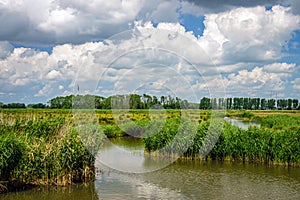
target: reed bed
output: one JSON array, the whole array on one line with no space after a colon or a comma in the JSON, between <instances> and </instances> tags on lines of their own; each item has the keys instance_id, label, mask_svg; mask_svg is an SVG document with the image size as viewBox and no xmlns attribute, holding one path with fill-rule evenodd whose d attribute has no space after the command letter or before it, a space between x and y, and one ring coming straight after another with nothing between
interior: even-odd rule
<instances>
[{"instance_id":1,"label":"reed bed","mask_svg":"<svg viewBox=\"0 0 300 200\"><path fill-rule=\"evenodd\" d=\"M96 127L91 126L85 127L81 127L80 131L73 126L66 122L64 118L58 118L44 119L35 121L22 119L22 120L16 119L13 124L2 121L0 132L0 190L5 191L16 188L20 186L31 185L65 185L77 182L89 181L94 179L94 169L95 155L92 154L100 147L102 139L106 136ZM93 133L93 137L87 137L92 135Z\"/></svg>"},{"instance_id":2,"label":"reed bed","mask_svg":"<svg viewBox=\"0 0 300 200\"><path fill-rule=\"evenodd\" d=\"M220 134L211 132L209 130L210 122L203 122L198 125L189 121L182 122L178 119L172 119L163 124L159 125L159 122L154 122L148 126L160 127L156 129L146 129L143 141L145 145L146 154L170 156L179 156L184 159L197 159L228 160L237 161L235 160L257 162L271 164L279 164L291 166L300 166L300 126L296 127L279 130L275 130L268 128L256 128L252 127L247 130L243 130L228 123L225 123ZM185 131L190 133L194 131L196 125L196 133L193 135L186 134ZM216 142L216 143L212 149L209 148ZM152 134L156 132L158 134ZM210 139L204 139L208 137ZM206 152L210 150L208 154ZM175 136L179 134L180 136Z\"/></svg>"}]
</instances>

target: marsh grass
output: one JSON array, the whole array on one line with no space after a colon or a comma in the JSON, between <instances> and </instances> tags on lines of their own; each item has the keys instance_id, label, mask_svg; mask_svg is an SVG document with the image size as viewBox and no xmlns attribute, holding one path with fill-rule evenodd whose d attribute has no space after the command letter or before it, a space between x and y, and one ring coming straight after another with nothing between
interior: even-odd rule
<instances>
[{"instance_id":1,"label":"marsh grass","mask_svg":"<svg viewBox=\"0 0 300 200\"><path fill-rule=\"evenodd\" d=\"M0 136L0 182L2 191L17 185L21 186L28 185L65 185L77 182L89 181L94 179L94 167L95 155L92 154L97 152L102 140L106 136L98 129L90 126L86 127L79 131L73 126L66 122L63 117L58 118L44 119L35 121L22 119L16 119L13 124L2 121Z\"/></svg>"},{"instance_id":2,"label":"marsh grass","mask_svg":"<svg viewBox=\"0 0 300 200\"><path fill-rule=\"evenodd\" d=\"M209 131L210 122L203 122L198 125L196 133L189 144L188 148L186 148L187 141L190 139L184 134L182 134L183 137L178 140L172 148L167 148L178 132L178 129L180 121L172 119L167 121L166 124L161 124L159 129L152 129L146 130L143 140L147 154L157 155L156 154L168 156L177 155L181 155L181 158L186 159L223 160L256 162L270 164L277 164L291 166L300 166L300 127L293 126L293 127L276 130L268 128L249 128L248 130L244 130L227 123L224 124L221 134L211 135L209 140L205 140ZM212 141L218 141L207 155L205 155L206 147L210 147ZM191 122L185 122L185 129L190 131L192 126L196 125ZM159 127L159 121L154 123L156 128Z\"/></svg>"}]
</instances>

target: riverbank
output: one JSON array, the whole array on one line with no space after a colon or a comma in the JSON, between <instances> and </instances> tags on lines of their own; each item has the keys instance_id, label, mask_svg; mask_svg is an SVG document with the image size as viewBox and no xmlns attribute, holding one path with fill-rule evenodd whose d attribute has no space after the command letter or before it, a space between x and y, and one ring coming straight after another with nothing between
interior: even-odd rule
<instances>
[{"instance_id":1,"label":"riverbank","mask_svg":"<svg viewBox=\"0 0 300 200\"><path fill-rule=\"evenodd\" d=\"M284 128L266 123L271 120L267 118L263 120L263 124L268 124L272 127L264 127L260 128L250 127L248 130L244 130L225 122L219 133L210 131L210 122L203 122L195 127L195 124L190 123L180 124L178 120L167 120L166 125L157 134L153 135L152 130L146 130L143 140L145 144L145 149L146 153L155 156L178 157L182 159L189 159L220 160L224 160L248 162L256 162L268 164L272 164L299 167L300 163L300 126L295 124L297 120L296 118L293 124L290 119L288 124ZM187 137L186 129L189 132L194 131L194 135ZM178 127L184 125L180 128L185 131L178 131ZM276 119L274 123L279 122ZM272 119L277 117L269 117ZM277 118L283 118L281 116ZM177 140L177 142L172 141Z\"/></svg>"},{"instance_id":2,"label":"riverbank","mask_svg":"<svg viewBox=\"0 0 300 200\"><path fill-rule=\"evenodd\" d=\"M16 119L13 123L6 121L2 119L0 131L0 192L5 192L19 188L28 187L39 185L62 185L62 186L76 182L87 182L93 180L95 176L94 169L95 158L88 147L81 142L84 140L86 145L88 138L83 138L84 134L79 134L79 131L73 126L66 122L64 118L51 118L34 121L30 120L29 121ZM96 140L91 147L97 150L102 140L105 136L94 127L89 127L79 130L87 134L91 132L95 134L93 140Z\"/></svg>"}]
</instances>

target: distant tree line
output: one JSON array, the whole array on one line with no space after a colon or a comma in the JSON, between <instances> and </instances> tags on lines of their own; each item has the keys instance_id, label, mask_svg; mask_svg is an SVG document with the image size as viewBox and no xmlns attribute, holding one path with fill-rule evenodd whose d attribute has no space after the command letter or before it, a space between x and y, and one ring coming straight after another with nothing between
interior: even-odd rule
<instances>
[{"instance_id":1,"label":"distant tree line","mask_svg":"<svg viewBox=\"0 0 300 200\"><path fill-rule=\"evenodd\" d=\"M119 109L150 109L148 108L157 109L161 108L170 109L181 109L198 108L198 104L188 102L187 100L183 100L177 97L168 96L164 96L158 97L145 94L141 95L135 94L131 94L129 95L114 95L107 98L99 96L91 95L73 95L62 97L57 97L50 100L48 102L50 108L61 108L65 109L74 108L87 108L106 109L110 109L114 108Z\"/></svg>"},{"instance_id":2,"label":"distant tree line","mask_svg":"<svg viewBox=\"0 0 300 200\"><path fill-rule=\"evenodd\" d=\"M91 95L80 95L58 96L48 101L47 104L39 103L26 105L23 103L13 103L5 104L0 102L0 108L31 108L35 109L37 108L41 109L45 108L62 109L66 109L77 108L82 109L86 108L107 109L117 108L118 109L158 109L162 108L167 109L195 109L199 108L204 110L209 109L227 109L238 110L242 109L251 110L296 110L296 109L300 110L300 105L298 99L281 99L249 98L240 97L228 98L214 98L202 97L199 103L192 103L170 95L158 97L145 94L141 95L135 94L131 94L127 95L114 95L106 98L101 96Z\"/></svg>"},{"instance_id":3,"label":"distant tree line","mask_svg":"<svg viewBox=\"0 0 300 200\"><path fill-rule=\"evenodd\" d=\"M242 109L251 110L276 110L274 109L283 110L293 110L300 109L299 99L277 99L253 98L237 98L239 97L231 98L213 98L203 97L200 101L199 108L202 109L229 109L238 110Z\"/></svg>"},{"instance_id":4,"label":"distant tree line","mask_svg":"<svg viewBox=\"0 0 300 200\"><path fill-rule=\"evenodd\" d=\"M5 104L1 102L0 103L0 108L26 108L26 105L23 103L11 103Z\"/></svg>"}]
</instances>

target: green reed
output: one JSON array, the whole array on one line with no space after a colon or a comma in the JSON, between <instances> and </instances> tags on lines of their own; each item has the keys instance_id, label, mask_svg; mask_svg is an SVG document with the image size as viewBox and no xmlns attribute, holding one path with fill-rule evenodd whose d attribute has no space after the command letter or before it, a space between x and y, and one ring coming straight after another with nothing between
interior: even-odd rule
<instances>
[{"instance_id":1,"label":"green reed","mask_svg":"<svg viewBox=\"0 0 300 200\"><path fill-rule=\"evenodd\" d=\"M64 118L59 117L57 118L45 119L36 121L30 120L29 121L16 119L13 124L2 122L0 130L0 184L4 182L7 186L16 185L26 185L30 184L41 185L39 184L47 185L51 184L60 185L70 184L77 181L88 181L94 179L94 168L95 154L100 146L102 141L105 136L99 126L94 125L77 128L70 124L65 122Z\"/></svg>"},{"instance_id":2,"label":"green reed","mask_svg":"<svg viewBox=\"0 0 300 200\"><path fill-rule=\"evenodd\" d=\"M300 164L300 127L289 128L281 130L275 130L267 128L249 128L248 130L244 130L226 123L225 122L220 133L215 132L209 130L210 122L203 122L196 126L196 134L193 134L195 124L188 121L183 122L177 119L170 119L172 120L167 120L165 124L158 122L160 121L154 122L148 126L154 128L146 129L143 140L146 152L150 153L157 152L162 155L172 156L174 153L184 158L201 159L226 160L235 160L261 162L271 164L281 164L299 166ZM180 127L189 132L180 131Z\"/></svg>"}]
</instances>

